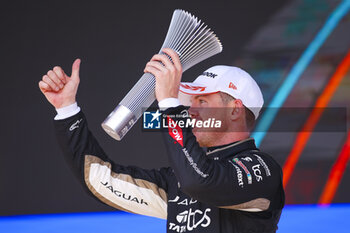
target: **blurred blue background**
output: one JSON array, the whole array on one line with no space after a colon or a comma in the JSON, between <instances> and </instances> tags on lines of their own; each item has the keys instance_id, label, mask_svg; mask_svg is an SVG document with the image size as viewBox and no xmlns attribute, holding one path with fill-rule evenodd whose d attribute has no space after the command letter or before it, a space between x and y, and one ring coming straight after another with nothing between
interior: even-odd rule
<instances>
[{"instance_id":1,"label":"blurred blue background","mask_svg":"<svg viewBox=\"0 0 350 233\"><path fill-rule=\"evenodd\" d=\"M4 217L0 218L0 228L2 232L11 233L81 233L112 232L145 233L160 233L166 231L166 223L164 220L121 212L101 212L99 213L67 214L33 215L12 217ZM350 228L350 223L347 218L350 216L350 204L337 204L330 206L302 205L286 206L283 211L279 225L279 233L311 232L320 233L328 233L332 232L341 233L348 233Z\"/></svg>"}]
</instances>

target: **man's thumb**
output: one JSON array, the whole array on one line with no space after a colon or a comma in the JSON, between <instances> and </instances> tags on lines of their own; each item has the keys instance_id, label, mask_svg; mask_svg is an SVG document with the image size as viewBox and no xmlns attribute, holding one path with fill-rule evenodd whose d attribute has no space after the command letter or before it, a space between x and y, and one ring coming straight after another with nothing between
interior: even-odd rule
<instances>
[{"instance_id":1,"label":"man's thumb","mask_svg":"<svg viewBox=\"0 0 350 233\"><path fill-rule=\"evenodd\" d=\"M72 67L72 69L71 78L77 80L75 79L79 79L79 72L81 60L80 59L76 59L73 64Z\"/></svg>"}]
</instances>

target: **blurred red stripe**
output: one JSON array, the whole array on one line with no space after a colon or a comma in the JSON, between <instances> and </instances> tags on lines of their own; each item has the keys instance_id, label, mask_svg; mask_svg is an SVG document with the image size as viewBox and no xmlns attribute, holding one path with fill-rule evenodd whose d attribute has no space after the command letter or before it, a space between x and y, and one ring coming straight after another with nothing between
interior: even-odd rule
<instances>
[{"instance_id":1,"label":"blurred red stripe","mask_svg":"<svg viewBox=\"0 0 350 233\"><path fill-rule=\"evenodd\" d=\"M322 193L321 197L319 201L319 204L330 204L332 201L338 187L346 168L348 162L350 157L350 130L348 133L347 139L336 161L331 170L328 180Z\"/></svg>"},{"instance_id":2,"label":"blurred red stripe","mask_svg":"<svg viewBox=\"0 0 350 233\"><path fill-rule=\"evenodd\" d=\"M305 147L310 137L313 130L320 118L322 114L324 109L328 104L331 98L335 92L340 83L348 71L350 67L350 49L347 54L337 68L335 72L329 81L326 85L325 88L317 100L315 105L309 117L303 126L301 131L297 134L295 142L290 153L287 158L283 168L283 182L285 188L292 174L301 154Z\"/></svg>"}]
</instances>

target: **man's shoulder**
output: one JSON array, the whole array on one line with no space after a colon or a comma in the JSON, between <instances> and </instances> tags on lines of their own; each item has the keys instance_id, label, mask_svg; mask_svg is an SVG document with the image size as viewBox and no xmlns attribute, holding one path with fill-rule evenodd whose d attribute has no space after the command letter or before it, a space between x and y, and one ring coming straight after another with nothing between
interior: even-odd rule
<instances>
[{"instance_id":1,"label":"man's shoulder","mask_svg":"<svg viewBox=\"0 0 350 233\"><path fill-rule=\"evenodd\" d=\"M281 169L281 166L280 165L273 156L265 152L261 151L255 151L257 152L253 152L253 155L259 160L267 161L267 162L271 163Z\"/></svg>"},{"instance_id":2,"label":"man's shoulder","mask_svg":"<svg viewBox=\"0 0 350 233\"><path fill-rule=\"evenodd\" d=\"M234 155L233 154L232 159L237 161L241 161L245 163L255 163L257 162L264 167L272 167L276 169L281 170L282 169L279 163L269 154L265 152L263 152L259 150L249 150L242 152Z\"/></svg>"}]
</instances>

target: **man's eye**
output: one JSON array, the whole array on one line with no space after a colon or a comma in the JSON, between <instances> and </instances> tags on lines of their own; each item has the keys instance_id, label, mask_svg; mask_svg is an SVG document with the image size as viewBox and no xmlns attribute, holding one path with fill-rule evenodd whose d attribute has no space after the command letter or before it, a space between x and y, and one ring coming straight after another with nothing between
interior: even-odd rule
<instances>
[{"instance_id":1,"label":"man's eye","mask_svg":"<svg viewBox=\"0 0 350 233\"><path fill-rule=\"evenodd\" d=\"M201 99L199 101L202 105L202 103L206 103L206 101Z\"/></svg>"}]
</instances>

